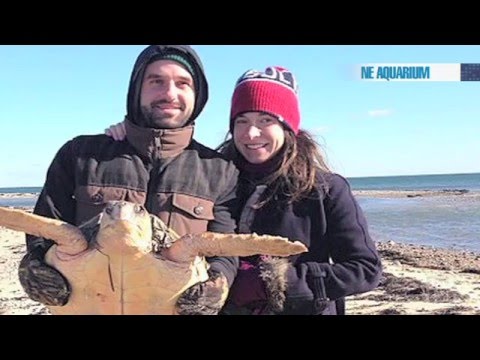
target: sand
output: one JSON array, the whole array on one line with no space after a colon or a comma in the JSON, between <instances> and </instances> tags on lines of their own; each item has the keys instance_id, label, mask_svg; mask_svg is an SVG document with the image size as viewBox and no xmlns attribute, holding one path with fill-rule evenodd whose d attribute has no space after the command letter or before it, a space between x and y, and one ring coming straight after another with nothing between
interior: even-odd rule
<instances>
[{"instance_id":1,"label":"sand","mask_svg":"<svg viewBox=\"0 0 480 360\"><path fill-rule=\"evenodd\" d=\"M44 306L29 299L23 290L18 279L18 266L22 257L25 252L25 234L0 227L0 315L13 315L48 314L48 310Z\"/></svg>"},{"instance_id":2,"label":"sand","mask_svg":"<svg viewBox=\"0 0 480 360\"><path fill-rule=\"evenodd\" d=\"M384 265L384 274L381 284L375 291L347 298L347 313L352 315L361 314L400 314L404 315L415 314L480 314L480 254L434 249L390 242L378 244ZM48 315L48 311L44 306L29 299L23 290L18 279L17 271L19 262L25 251L25 234L0 227L0 315Z\"/></svg>"},{"instance_id":3,"label":"sand","mask_svg":"<svg viewBox=\"0 0 480 360\"><path fill-rule=\"evenodd\" d=\"M480 254L468 252L436 249L428 247L399 244L390 242L378 244L384 267L384 274L379 287L373 291L368 293L349 297L347 301L347 310L349 314L373 315L378 314L399 315L466 314L480 314Z\"/></svg>"}]
</instances>

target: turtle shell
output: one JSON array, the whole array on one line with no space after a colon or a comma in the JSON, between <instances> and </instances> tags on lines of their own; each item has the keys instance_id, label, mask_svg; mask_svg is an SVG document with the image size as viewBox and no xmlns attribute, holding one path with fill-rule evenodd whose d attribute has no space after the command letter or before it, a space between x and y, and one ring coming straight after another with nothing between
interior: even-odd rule
<instances>
[{"instance_id":1,"label":"turtle shell","mask_svg":"<svg viewBox=\"0 0 480 360\"><path fill-rule=\"evenodd\" d=\"M16 230L51 239L56 242L45 255L45 262L62 273L71 285L71 293L68 303L63 306L48 306L52 314L78 315L82 314L97 315L176 315L175 305L179 297L187 288L208 279L206 256L247 256L257 254L280 256L287 256L307 251L306 247L298 242L291 242L284 238L272 236L225 234L207 232L194 235L190 234L180 238L173 230L168 228L160 219L147 213L143 206L125 201L109 202L100 215L78 228L58 221L12 209L0 208L0 225Z\"/></svg>"}]
</instances>

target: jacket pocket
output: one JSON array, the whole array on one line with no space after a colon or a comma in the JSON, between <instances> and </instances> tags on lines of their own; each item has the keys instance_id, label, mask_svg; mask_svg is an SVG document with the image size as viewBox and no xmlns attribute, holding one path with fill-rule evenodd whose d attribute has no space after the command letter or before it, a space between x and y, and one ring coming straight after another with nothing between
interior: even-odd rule
<instances>
[{"instance_id":1,"label":"jacket pocket","mask_svg":"<svg viewBox=\"0 0 480 360\"><path fill-rule=\"evenodd\" d=\"M214 215L213 211L214 205L213 201L197 197L196 196L174 193L172 197L172 211L169 225L181 236L190 233L192 234L206 232L208 227L208 222L214 219Z\"/></svg>"}]
</instances>

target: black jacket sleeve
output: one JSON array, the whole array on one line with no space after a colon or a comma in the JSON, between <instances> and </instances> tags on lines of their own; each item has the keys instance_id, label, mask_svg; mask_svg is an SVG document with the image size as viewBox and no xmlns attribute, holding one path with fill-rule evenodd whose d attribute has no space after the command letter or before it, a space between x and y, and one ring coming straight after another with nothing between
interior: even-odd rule
<instances>
[{"instance_id":1,"label":"black jacket sleeve","mask_svg":"<svg viewBox=\"0 0 480 360\"><path fill-rule=\"evenodd\" d=\"M330 189L324 200L325 213L327 222L327 235L332 263L323 263L307 262L308 270L307 280L313 291L317 296L323 292L326 298L332 300L351 295L369 291L378 286L382 271L380 258L368 230L367 222L362 210L354 197L347 181L339 175L334 175L330 184Z\"/></svg>"},{"instance_id":2,"label":"black jacket sleeve","mask_svg":"<svg viewBox=\"0 0 480 360\"><path fill-rule=\"evenodd\" d=\"M229 169L226 181L226 189L217 200L214 206L214 220L210 221L208 225L208 231L223 233L235 233L236 227L235 215L238 210L237 190L238 178L238 170L232 165ZM231 286L237 273L239 265L239 257L211 257L206 259L210 263L211 269L222 273L227 279L229 287Z\"/></svg>"},{"instance_id":3,"label":"black jacket sleeve","mask_svg":"<svg viewBox=\"0 0 480 360\"><path fill-rule=\"evenodd\" d=\"M342 177L338 175L331 175L329 182L329 190L326 195L320 190L320 213L312 214L312 219L321 217L321 222L325 222L326 230L320 234L312 234L311 243L327 241L328 254L331 261L312 261L313 254L309 260L290 266L287 272L287 312L303 314L334 314L339 312L333 308L343 305L344 297L369 291L377 287L380 280L382 270L380 258L369 233L366 219L351 191L348 182Z\"/></svg>"},{"instance_id":4,"label":"black jacket sleeve","mask_svg":"<svg viewBox=\"0 0 480 360\"><path fill-rule=\"evenodd\" d=\"M52 162L48 170L46 180L43 188L36 203L34 210L35 214L64 221L69 223L74 224L75 220L75 201L73 197L74 187L74 179L72 159L73 159L73 140L64 145L57 153ZM44 254L54 243L50 240L36 237L31 235L26 235L27 252L42 249Z\"/></svg>"}]
</instances>

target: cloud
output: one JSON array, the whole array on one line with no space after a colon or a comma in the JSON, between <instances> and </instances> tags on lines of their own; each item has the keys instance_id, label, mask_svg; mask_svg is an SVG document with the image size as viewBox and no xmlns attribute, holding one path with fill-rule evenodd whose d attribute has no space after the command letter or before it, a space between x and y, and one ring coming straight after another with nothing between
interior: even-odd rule
<instances>
[{"instance_id":1,"label":"cloud","mask_svg":"<svg viewBox=\"0 0 480 360\"><path fill-rule=\"evenodd\" d=\"M368 111L368 115L371 117L384 117L389 116L393 114L393 110L387 109L375 109L377 110L372 110Z\"/></svg>"}]
</instances>

